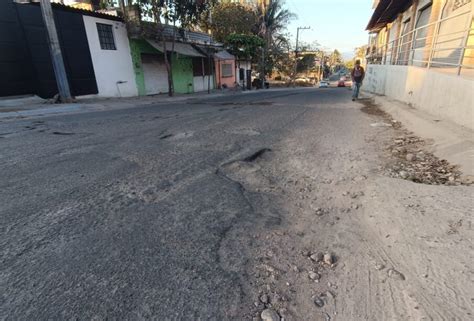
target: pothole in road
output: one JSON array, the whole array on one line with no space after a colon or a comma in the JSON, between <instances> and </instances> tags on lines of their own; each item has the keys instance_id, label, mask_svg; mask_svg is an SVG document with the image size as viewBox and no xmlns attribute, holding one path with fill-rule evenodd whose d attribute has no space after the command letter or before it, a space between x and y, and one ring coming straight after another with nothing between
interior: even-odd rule
<instances>
[{"instance_id":1,"label":"pothole in road","mask_svg":"<svg viewBox=\"0 0 474 321\"><path fill-rule=\"evenodd\" d=\"M173 135L171 134L166 134L168 135L164 135L160 137L160 141L161 140L167 139L173 137Z\"/></svg>"},{"instance_id":2,"label":"pothole in road","mask_svg":"<svg viewBox=\"0 0 474 321\"><path fill-rule=\"evenodd\" d=\"M258 191L271 185L268 177L265 176L261 166L261 161L270 161L266 156L272 150L269 148L259 148L238 159L225 164L221 166L222 172L226 177L242 185L246 189L248 188L252 190Z\"/></svg>"},{"instance_id":3,"label":"pothole in road","mask_svg":"<svg viewBox=\"0 0 474 321\"><path fill-rule=\"evenodd\" d=\"M167 139L172 140L176 140L188 138L194 136L194 132L190 131L188 132L184 132L173 134L166 134L160 137L159 139L161 140L165 140Z\"/></svg>"},{"instance_id":4,"label":"pothole in road","mask_svg":"<svg viewBox=\"0 0 474 321\"><path fill-rule=\"evenodd\" d=\"M13 134L13 132L6 132L4 133L0 133L0 138L7 138L8 135Z\"/></svg>"},{"instance_id":5,"label":"pothole in road","mask_svg":"<svg viewBox=\"0 0 474 321\"><path fill-rule=\"evenodd\" d=\"M382 110L371 100L364 100L360 102L364 105L360 110L373 116L382 118L389 127L392 127L397 135L388 145L385 149L387 159L387 163L384 169L384 174L394 178L398 178L411 181L418 183L432 185L472 185L474 182L472 177L462 177L462 173L457 166L451 164L446 160L440 159L427 150L428 143L424 140L403 128L401 123L393 119L389 114Z\"/></svg>"},{"instance_id":6,"label":"pothole in road","mask_svg":"<svg viewBox=\"0 0 474 321\"><path fill-rule=\"evenodd\" d=\"M253 162L258 159L262 157L265 153L270 152L271 152L271 149L267 148L261 148L243 159L244 162Z\"/></svg>"}]
</instances>

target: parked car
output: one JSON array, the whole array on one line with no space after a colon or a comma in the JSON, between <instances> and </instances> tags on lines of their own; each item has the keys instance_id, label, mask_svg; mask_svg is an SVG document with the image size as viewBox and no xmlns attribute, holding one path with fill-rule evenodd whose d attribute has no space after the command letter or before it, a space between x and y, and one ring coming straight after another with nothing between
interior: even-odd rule
<instances>
[{"instance_id":1,"label":"parked car","mask_svg":"<svg viewBox=\"0 0 474 321\"><path fill-rule=\"evenodd\" d=\"M329 86L329 81L325 80L321 80L323 81L320 81L319 86L319 88L328 88Z\"/></svg>"},{"instance_id":2,"label":"parked car","mask_svg":"<svg viewBox=\"0 0 474 321\"><path fill-rule=\"evenodd\" d=\"M305 77L299 77L295 79L295 82L310 82L310 79Z\"/></svg>"},{"instance_id":3,"label":"parked car","mask_svg":"<svg viewBox=\"0 0 474 321\"><path fill-rule=\"evenodd\" d=\"M294 83L295 83L296 86L305 87L312 87L316 84L313 82L312 82L310 78L304 77L298 77L300 78L296 78Z\"/></svg>"},{"instance_id":4,"label":"parked car","mask_svg":"<svg viewBox=\"0 0 474 321\"><path fill-rule=\"evenodd\" d=\"M337 87L345 87L346 85L346 78L347 77L344 76L340 77L340 78L337 84Z\"/></svg>"}]
</instances>

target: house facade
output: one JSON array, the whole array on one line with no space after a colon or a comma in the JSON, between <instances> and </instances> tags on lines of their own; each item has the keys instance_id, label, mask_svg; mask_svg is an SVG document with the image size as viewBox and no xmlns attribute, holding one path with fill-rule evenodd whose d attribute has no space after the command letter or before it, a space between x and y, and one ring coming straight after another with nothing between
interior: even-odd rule
<instances>
[{"instance_id":1,"label":"house facade","mask_svg":"<svg viewBox=\"0 0 474 321\"><path fill-rule=\"evenodd\" d=\"M474 3L470 0L401 0L397 1L379 0L374 2L374 12L367 27L370 34L367 56L368 64L364 90L387 96L402 101L442 119L447 119L463 126L473 128L473 123L474 53L474 26L473 21Z\"/></svg>"},{"instance_id":2,"label":"house facade","mask_svg":"<svg viewBox=\"0 0 474 321\"><path fill-rule=\"evenodd\" d=\"M172 67L172 76L175 92L184 94L207 90L209 73L209 67L204 72L201 67L208 65L205 55L200 52L189 44L178 42L173 43L167 41L165 45L160 41L149 39L136 38L138 39L131 39L131 54L135 71L136 83L139 95L150 95L168 93L168 74L165 62L165 51ZM211 75L210 87L214 89L214 81Z\"/></svg>"},{"instance_id":3,"label":"house facade","mask_svg":"<svg viewBox=\"0 0 474 321\"><path fill-rule=\"evenodd\" d=\"M125 23L121 18L115 16L84 9L72 7L53 2L52 7L57 31L69 84L73 96L82 96L93 95L101 97L129 97L138 95L131 55L131 51ZM22 1L5 0L0 2L0 28L11 32L0 32L0 44L2 51L0 58L0 72L2 76L0 80L0 96L8 96L30 94L34 94L44 98L52 98L58 91L49 50L47 32L42 17L39 3Z\"/></svg>"},{"instance_id":4,"label":"house facade","mask_svg":"<svg viewBox=\"0 0 474 321\"><path fill-rule=\"evenodd\" d=\"M49 50L47 32L42 18L41 11L38 3L17 3L11 0L2 0L0 4L0 75L0 96L8 96L34 94L44 98L52 98L58 91ZM76 9L57 4L52 5L66 72L72 95L77 96L95 94L99 92L85 27L83 16L88 15L97 18L108 18L108 16L88 11ZM112 21L118 21L118 17L111 17Z\"/></svg>"},{"instance_id":5,"label":"house facade","mask_svg":"<svg viewBox=\"0 0 474 321\"><path fill-rule=\"evenodd\" d=\"M164 93L168 92L168 75L165 60L165 51L171 67L174 87L174 92L183 94L211 90L216 88L215 69L213 62L215 53L223 46L214 42L209 35L202 33L189 31L168 25L158 25L154 23L140 21L137 28L129 33L131 44L131 52L139 95L148 95Z\"/></svg>"},{"instance_id":6,"label":"house facade","mask_svg":"<svg viewBox=\"0 0 474 321\"><path fill-rule=\"evenodd\" d=\"M110 17L103 17L82 15L92 60L98 91L97 95L101 97L129 97L138 95L134 69L132 62L131 50L125 23L119 19L111 20Z\"/></svg>"},{"instance_id":7,"label":"house facade","mask_svg":"<svg viewBox=\"0 0 474 321\"><path fill-rule=\"evenodd\" d=\"M217 88L230 88L236 86L236 60L235 56L224 50L214 53L215 67L215 73L217 81Z\"/></svg>"},{"instance_id":8,"label":"house facade","mask_svg":"<svg viewBox=\"0 0 474 321\"><path fill-rule=\"evenodd\" d=\"M98 5L99 1L87 0L67 0L68 6L57 2L52 4L53 11L72 96L94 95L101 97L125 97L168 93L168 74L165 57L170 61L174 92L183 94L237 86L236 58L222 49L222 44L215 43L210 35L199 32L192 32L168 25L160 25L142 21L139 9L135 6L127 7L127 17L136 17L136 23L126 24L115 9L102 12L93 11ZM39 3L35 0L5 0L0 2L0 26L4 32L0 32L0 46L2 50L0 57L0 71L3 77L0 78L0 96L9 96L27 94L35 94L45 98L52 98L58 91L49 51L46 28L42 19Z\"/></svg>"}]
</instances>

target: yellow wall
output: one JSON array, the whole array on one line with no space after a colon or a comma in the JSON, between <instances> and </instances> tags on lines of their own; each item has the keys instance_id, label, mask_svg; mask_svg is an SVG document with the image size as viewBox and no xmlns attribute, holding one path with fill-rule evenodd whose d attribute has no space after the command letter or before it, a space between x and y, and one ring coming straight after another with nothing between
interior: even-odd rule
<instances>
[{"instance_id":1,"label":"yellow wall","mask_svg":"<svg viewBox=\"0 0 474 321\"><path fill-rule=\"evenodd\" d=\"M464 56L463 63L463 65L466 65L472 67L470 68L474 68L474 20L472 20L471 23L471 30L468 38L467 45L467 46L472 48L470 48L466 49Z\"/></svg>"}]
</instances>

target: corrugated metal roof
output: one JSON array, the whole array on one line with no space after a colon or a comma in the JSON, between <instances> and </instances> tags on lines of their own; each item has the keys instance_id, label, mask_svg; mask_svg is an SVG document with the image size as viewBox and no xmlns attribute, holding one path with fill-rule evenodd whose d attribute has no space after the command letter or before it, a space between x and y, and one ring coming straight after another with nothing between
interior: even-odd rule
<instances>
[{"instance_id":1,"label":"corrugated metal roof","mask_svg":"<svg viewBox=\"0 0 474 321\"><path fill-rule=\"evenodd\" d=\"M73 7L58 3L51 3L52 8L65 11L72 12L88 16L91 16L104 19L123 22L124 20L120 17L109 14L92 11L88 10L75 8ZM22 2L17 4L22 5L33 5L38 6L41 4L38 2Z\"/></svg>"},{"instance_id":2,"label":"corrugated metal roof","mask_svg":"<svg viewBox=\"0 0 474 321\"><path fill-rule=\"evenodd\" d=\"M412 4L413 0L380 0L367 26L366 30L373 31L377 31L383 28L387 24L394 21L399 13L403 12Z\"/></svg>"},{"instance_id":3,"label":"corrugated metal roof","mask_svg":"<svg viewBox=\"0 0 474 321\"><path fill-rule=\"evenodd\" d=\"M170 25L159 24L151 22L142 21L141 24L142 33L131 36L139 37L139 38L143 36L150 39L161 39L161 36L163 36L167 39L173 39L173 37L177 40L182 42L189 43L204 45L208 45L215 46L222 46L222 44L214 41L212 37L205 33L194 31L185 30L185 29Z\"/></svg>"},{"instance_id":4,"label":"corrugated metal roof","mask_svg":"<svg viewBox=\"0 0 474 321\"><path fill-rule=\"evenodd\" d=\"M182 55L192 57L204 57L206 56L200 53L189 44L182 43L176 42L174 45L174 52L175 52ZM150 39L146 39L146 41L156 49L160 51L161 52L165 52L164 48L163 43L155 41ZM173 45L172 42L166 42L166 51L170 52Z\"/></svg>"},{"instance_id":5,"label":"corrugated metal roof","mask_svg":"<svg viewBox=\"0 0 474 321\"><path fill-rule=\"evenodd\" d=\"M235 56L234 56L227 51L225 50L218 52L213 56L219 60L235 60Z\"/></svg>"}]
</instances>

